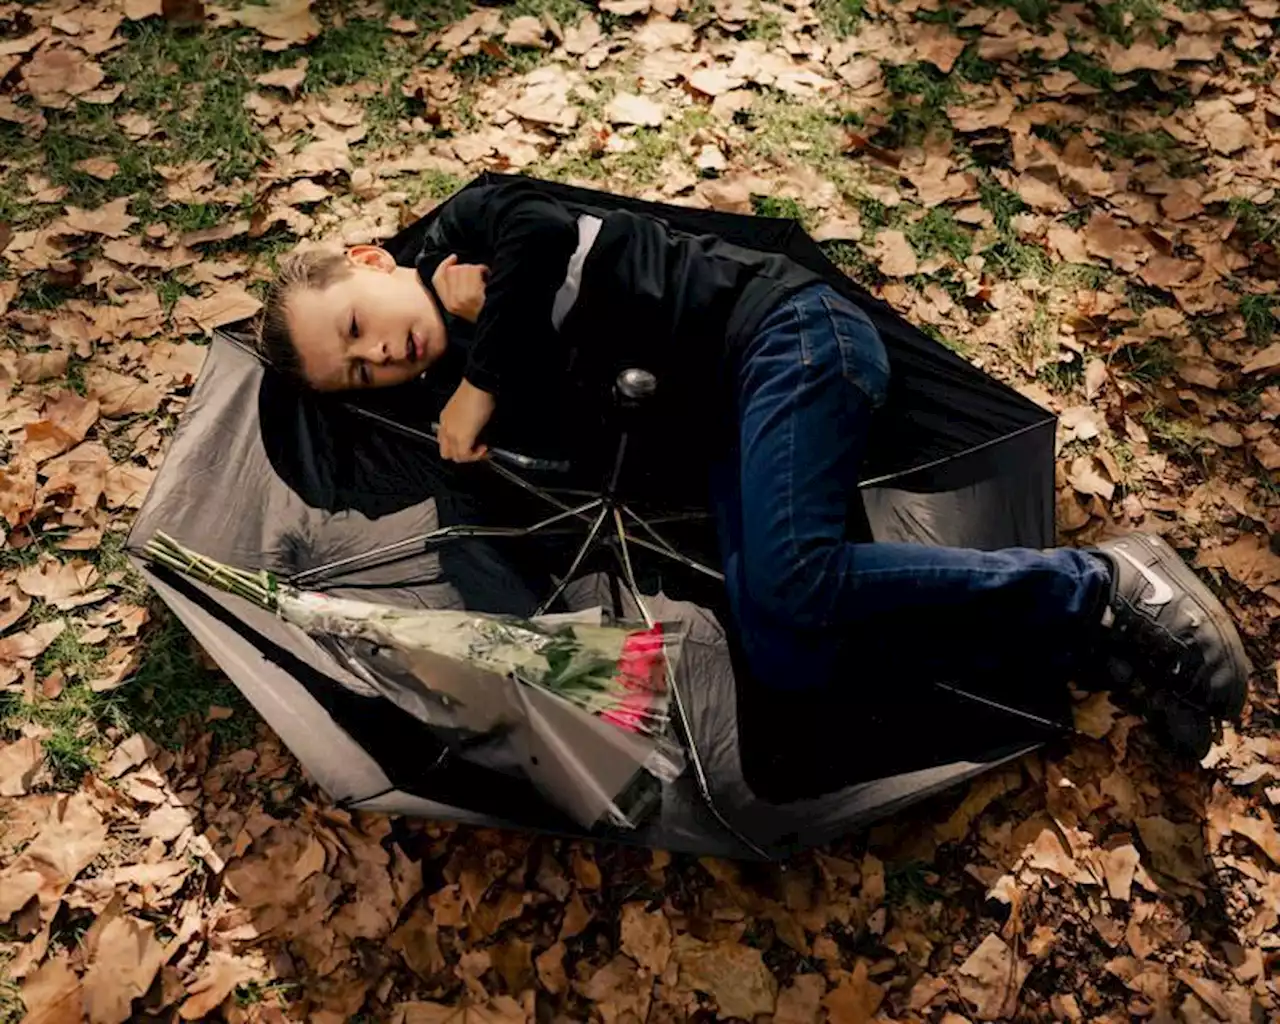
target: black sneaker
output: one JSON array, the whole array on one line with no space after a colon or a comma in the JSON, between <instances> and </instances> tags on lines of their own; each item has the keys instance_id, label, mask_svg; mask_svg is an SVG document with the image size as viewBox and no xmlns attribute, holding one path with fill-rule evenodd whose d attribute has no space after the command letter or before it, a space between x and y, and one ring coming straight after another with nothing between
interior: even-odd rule
<instances>
[{"instance_id":1,"label":"black sneaker","mask_svg":"<svg viewBox=\"0 0 1280 1024\"><path fill-rule=\"evenodd\" d=\"M1149 720L1177 748L1202 759L1212 743L1215 719L1237 718L1245 703L1250 666L1242 642L1225 608L1162 537L1150 534L1136 534L1103 543L1093 550L1112 567L1112 587L1103 615L1104 658L1109 679L1122 690L1138 689L1145 698Z\"/></svg>"}]
</instances>

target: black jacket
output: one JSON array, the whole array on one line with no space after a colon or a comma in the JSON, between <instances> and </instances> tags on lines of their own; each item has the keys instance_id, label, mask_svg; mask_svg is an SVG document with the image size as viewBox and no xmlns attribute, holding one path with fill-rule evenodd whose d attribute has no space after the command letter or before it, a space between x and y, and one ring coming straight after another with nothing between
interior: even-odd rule
<instances>
[{"instance_id":1,"label":"black jacket","mask_svg":"<svg viewBox=\"0 0 1280 1024\"><path fill-rule=\"evenodd\" d=\"M500 409L508 400L524 403L584 402L588 405L605 396L618 371L633 366L650 370L658 377L660 404L667 416L721 417L734 355L768 312L786 295L821 278L785 256L739 248L712 236L695 236L676 231L657 218L624 211L606 212L584 260L576 299L557 330L552 317L573 256L581 242L581 224L573 211L531 184L520 181L465 189L442 206L415 264L427 287L439 263L450 254L491 267L484 308L473 329L460 331L451 319L451 340L465 350L464 376L475 386L498 396ZM564 387L576 388L576 398L566 397Z\"/></svg>"}]
</instances>

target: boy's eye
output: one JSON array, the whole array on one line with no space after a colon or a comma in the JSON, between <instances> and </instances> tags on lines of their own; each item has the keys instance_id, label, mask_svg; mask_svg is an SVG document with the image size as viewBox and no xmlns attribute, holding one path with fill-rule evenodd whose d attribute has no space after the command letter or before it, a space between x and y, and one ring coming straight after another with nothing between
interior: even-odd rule
<instances>
[{"instance_id":1,"label":"boy's eye","mask_svg":"<svg viewBox=\"0 0 1280 1024\"><path fill-rule=\"evenodd\" d=\"M359 329L356 317L353 315L351 320L350 329L350 337L354 339L359 337Z\"/></svg>"},{"instance_id":2,"label":"boy's eye","mask_svg":"<svg viewBox=\"0 0 1280 1024\"><path fill-rule=\"evenodd\" d=\"M369 386L371 383L371 373L369 364L365 362L361 362L358 367L358 378L362 386Z\"/></svg>"}]
</instances>

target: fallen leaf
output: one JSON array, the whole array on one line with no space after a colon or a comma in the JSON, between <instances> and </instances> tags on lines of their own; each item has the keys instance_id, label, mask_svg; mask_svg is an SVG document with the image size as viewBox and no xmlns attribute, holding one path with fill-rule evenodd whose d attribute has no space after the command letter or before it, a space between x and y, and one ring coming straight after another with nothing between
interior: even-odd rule
<instances>
[{"instance_id":1,"label":"fallen leaf","mask_svg":"<svg viewBox=\"0 0 1280 1024\"><path fill-rule=\"evenodd\" d=\"M20 993L27 1013L21 1018L26 1024L79 1024L83 1019L83 998L80 980L70 966L68 955L64 952L48 960L22 983Z\"/></svg>"},{"instance_id":2,"label":"fallen leaf","mask_svg":"<svg viewBox=\"0 0 1280 1024\"><path fill-rule=\"evenodd\" d=\"M257 314L262 308L261 302L239 285L226 285L211 295L198 299L185 295L174 307L174 318L188 319L204 330L208 331L247 319Z\"/></svg>"},{"instance_id":3,"label":"fallen leaf","mask_svg":"<svg viewBox=\"0 0 1280 1024\"><path fill-rule=\"evenodd\" d=\"M157 474L157 470L128 463L120 463L112 466L105 474L104 491L107 507L111 509L125 508L140 509Z\"/></svg>"},{"instance_id":4,"label":"fallen leaf","mask_svg":"<svg viewBox=\"0 0 1280 1024\"><path fill-rule=\"evenodd\" d=\"M882 273L889 277L905 277L915 275L918 271L918 262L915 253L903 232L895 229L887 229L878 233L875 240L875 254L877 263Z\"/></svg>"},{"instance_id":5,"label":"fallen leaf","mask_svg":"<svg viewBox=\"0 0 1280 1024\"><path fill-rule=\"evenodd\" d=\"M240 983L253 977L256 972L243 960L227 952L215 950L210 953L197 977L187 988L188 997L179 1008L179 1016L184 1020L197 1020L205 1018L221 1005Z\"/></svg>"},{"instance_id":6,"label":"fallen leaf","mask_svg":"<svg viewBox=\"0 0 1280 1024\"><path fill-rule=\"evenodd\" d=\"M32 783L44 759L44 749L40 740L32 737L23 737L12 743L0 746L0 797L11 797L22 796L29 792Z\"/></svg>"},{"instance_id":7,"label":"fallen leaf","mask_svg":"<svg viewBox=\"0 0 1280 1024\"><path fill-rule=\"evenodd\" d=\"M1110 731L1121 710L1112 704L1107 693L1097 691L1075 705L1073 711L1075 728L1079 731L1095 739L1102 740Z\"/></svg>"},{"instance_id":8,"label":"fallen leaf","mask_svg":"<svg viewBox=\"0 0 1280 1024\"><path fill-rule=\"evenodd\" d=\"M165 945L156 938L154 925L129 915L121 914L108 920L97 935L97 942L90 945L89 965L83 979L84 1008L90 1024L121 1024L132 1016L132 1002L146 993L168 954Z\"/></svg>"},{"instance_id":9,"label":"fallen leaf","mask_svg":"<svg viewBox=\"0 0 1280 1024\"><path fill-rule=\"evenodd\" d=\"M26 454L40 463L63 453L83 441L100 416L100 407L97 400L84 398L68 390L59 394L46 403L42 419L26 426Z\"/></svg>"},{"instance_id":10,"label":"fallen leaf","mask_svg":"<svg viewBox=\"0 0 1280 1024\"><path fill-rule=\"evenodd\" d=\"M106 692L115 689L124 684L139 664L140 657L138 649L133 645L125 645L114 649L94 667L95 675L87 684L92 692Z\"/></svg>"},{"instance_id":11,"label":"fallen leaf","mask_svg":"<svg viewBox=\"0 0 1280 1024\"><path fill-rule=\"evenodd\" d=\"M1243 534L1230 545L1214 548L1201 548L1196 557L1196 564L1200 566L1222 568L1234 579L1254 590L1260 590L1267 585L1280 582L1280 555L1271 549L1264 541L1252 534Z\"/></svg>"},{"instance_id":12,"label":"fallen leaf","mask_svg":"<svg viewBox=\"0 0 1280 1024\"><path fill-rule=\"evenodd\" d=\"M674 943L672 955L679 968L679 979L682 987L706 993L716 1000L721 1016L748 1018L774 1012L777 996L777 982L757 949L732 942L705 943L686 935L680 935Z\"/></svg>"},{"instance_id":13,"label":"fallen leaf","mask_svg":"<svg viewBox=\"0 0 1280 1024\"><path fill-rule=\"evenodd\" d=\"M113 238L125 236L139 219L128 214L129 196L123 196L93 210L85 210L74 207L67 207L66 215L61 222L70 233L98 234Z\"/></svg>"},{"instance_id":14,"label":"fallen leaf","mask_svg":"<svg viewBox=\"0 0 1280 1024\"><path fill-rule=\"evenodd\" d=\"M1271 822L1236 814L1232 819L1230 826L1233 833L1249 840L1265 853L1275 866L1280 867L1280 833Z\"/></svg>"},{"instance_id":15,"label":"fallen leaf","mask_svg":"<svg viewBox=\"0 0 1280 1024\"><path fill-rule=\"evenodd\" d=\"M78 792L58 798L36 838L0 874L0 923L6 922L34 896L39 898L41 924L48 924L52 920L67 887L100 853L106 840L107 827L85 793Z\"/></svg>"},{"instance_id":16,"label":"fallen leaf","mask_svg":"<svg viewBox=\"0 0 1280 1024\"><path fill-rule=\"evenodd\" d=\"M291 94L295 94L305 80L309 62L307 58L303 58L293 66L276 70L258 75L254 81L260 85L284 89Z\"/></svg>"},{"instance_id":17,"label":"fallen leaf","mask_svg":"<svg viewBox=\"0 0 1280 1024\"><path fill-rule=\"evenodd\" d=\"M592 919L592 915L583 902L580 895L575 892L566 907L564 913L558 938L561 941L575 937L583 931Z\"/></svg>"},{"instance_id":18,"label":"fallen leaf","mask_svg":"<svg viewBox=\"0 0 1280 1024\"><path fill-rule=\"evenodd\" d=\"M1132 882L1137 868L1140 862L1140 856L1136 848L1131 844L1125 844L1103 852L1102 856L1106 883L1111 898L1126 901L1130 899Z\"/></svg>"},{"instance_id":19,"label":"fallen leaf","mask_svg":"<svg viewBox=\"0 0 1280 1024\"><path fill-rule=\"evenodd\" d=\"M1176 880L1195 885L1206 870L1202 833L1199 824L1186 824L1178 825L1161 816L1147 816L1136 820L1142 842L1150 856L1148 863L1158 871Z\"/></svg>"},{"instance_id":20,"label":"fallen leaf","mask_svg":"<svg viewBox=\"0 0 1280 1024\"><path fill-rule=\"evenodd\" d=\"M513 18L509 25L502 41L507 45L545 49L550 48L545 38L548 30L538 17L527 15Z\"/></svg>"},{"instance_id":21,"label":"fallen leaf","mask_svg":"<svg viewBox=\"0 0 1280 1024\"><path fill-rule=\"evenodd\" d=\"M957 989L980 1020L996 1020L1012 1015L1017 1008L1020 992L1031 965L1018 959L1006 943L994 934L989 934L958 970Z\"/></svg>"},{"instance_id":22,"label":"fallen leaf","mask_svg":"<svg viewBox=\"0 0 1280 1024\"><path fill-rule=\"evenodd\" d=\"M185 233L180 237L179 244L184 247L191 248L208 243L226 241L246 233L250 227L249 219L240 218L207 228Z\"/></svg>"},{"instance_id":23,"label":"fallen leaf","mask_svg":"<svg viewBox=\"0 0 1280 1024\"><path fill-rule=\"evenodd\" d=\"M557 995L568 990L568 979L564 965L564 959L566 948L563 942L558 941L534 959L539 979L546 990L553 995Z\"/></svg>"},{"instance_id":24,"label":"fallen leaf","mask_svg":"<svg viewBox=\"0 0 1280 1024\"><path fill-rule=\"evenodd\" d=\"M644 905L640 903L627 903L622 909L620 930L622 951L655 975L662 974L671 955L672 934L670 925L662 911L646 912Z\"/></svg>"},{"instance_id":25,"label":"fallen leaf","mask_svg":"<svg viewBox=\"0 0 1280 1024\"><path fill-rule=\"evenodd\" d=\"M606 108L606 116L612 123L656 127L661 126L665 116L665 110L660 104L643 96L627 93L618 93Z\"/></svg>"},{"instance_id":26,"label":"fallen leaf","mask_svg":"<svg viewBox=\"0 0 1280 1024\"><path fill-rule=\"evenodd\" d=\"M42 47L22 68L22 78L33 99L41 106L62 109L70 106L74 98L88 94L105 80L104 70L78 49L55 45Z\"/></svg>"},{"instance_id":27,"label":"fallen leaf","mask_svg":"<svg viewBox=\"0 0 1280 1024\"><path fill-rule=\"evenodd\" d=\"M102 443L95 441L86 441L44 464L39 472L47 478L40 496L47 499L54 496L71 497L69 507L71 511L88 512L96 507L102 495L107 472L112 464L109 453Z\"/></svg>"},{"instance_id":28,"label":"fallen leaf","mask_svg":"<svg viewBox=\"0 0 1280 1024\"><path fill-rule=\"evenodd\" d=\"M185 386L194 383L198 377L209 351L208 347L191 343L174 344L167 342L162 342L150 347L148 364L156 372L166 374L177 386Z\"/></svg>"},{"instance_id":29,"label":"fallen leaf","mask_svg":"<svg viewBox=\"0 0 1280 1024\"><path fill-rule=\"evenodd\" d=\"M231 13L230 17L241 25L255 29L277 43L268 43L263 48L269 50L278 50L308 42L320 33L320 24L310 10L312 0L274 0L262 6L246 5Z\"/></svg>"},{"instance_id":30,"label":"fallen leaf","mask_svg":"<svg viewBox=\"0 0 1280 1024\"><path fill-rule=\"evenodd\" d=\"M950 74L955 63L967 44L967 40L942 26L918 26L913 43L918 59L933 64L944 74Z\"/></svg>"},{"instance_id":31,"label":"fallen leaf","mask_svg":"<svg viewBox=\"0 0 1280 1024\"><path fill-rule=\"evenodd\" d=\"M1241 368L1244 373L1269 373L1280 369L1280 342L1275 342L1254 354Z\"/></svg>"},{"instance_id":32,"label":"fallen leaf","mask_svg":"<svg viewBox=\"0 0 1280 1024\"><path fill-rule=\"evenodd\" d=\"M1083 494L1093 494L1109 502L1115 493L1115 485L1105 474L1105 470L1101 462L1092 455L1080 455L1073 460L1067 474L1068 480L1077 491Z\"/></svg>"},{"instance_id":33,"label":"fallen leaf","mask_svg":"<svg viewBox=\"0 0 1280 1024\"><path fill-rule=\"evenodd\" d=\"M12 528L16 528L23 524L34 509L37 487L36 464L31 458L13 458L7 466L0 467L0 513Z\"/></svg>"},{"instance_id":34,"label":"fallen leaf","mask_svg":"<svg viewBox=\"0 0 1280 1024\"><path fill-rule=\"evenodd\" d=\"M119 172L119 165L114 161L104 157L91 157L73 163L73 169L104 181L111 180Z\"/></svg>"},{"instance_id":35,"label":"fallen leaf","mask_svg":"<svg viewBox=\"0 0 1280 1024\"><path fill-rule=\"evenodd\" d=\"M608 1021L644 1021L648 1019L654 985L651 977L638 969L636 964L625 956L619 955L593 973L586 981L575 984L576 991L595 1004L595 1009L602 1019Z\"/></svg>"},{"instance_id":36,"label":"fallen leaf","mask_svg":"<svg viewBox=\"0 0 1280 1024\"><path fill-rule=\"evenodd\" d=\"M143 763L154 755L158 749L150 739L141 733L135 733L118 745L101 768L101 773L104 778L115 779Z\"/></svg>"},{"instance_id":37,"label":"fallen leaf","mask_svg":"<svg viewBox=\"0 0 1280 1024\"><path fill-rule=\"evenodd\" d=\"M1234 109L1229 100L1222 98L1197 104L1196 111L1202 122L1205 141L1218 153L1228 155L1255 143L1256 139L1250 123Z\"/></svg>"},{"instance_id":38,"label":"fallen leaf","mask_svg":"<svg viewBox=\"0 0 1280 1024\"><path fill-rule=\"evenodd\" d=\"M31 600L21 592L20 588L8 583L0 585L0 633L4 632L21 619L30 608Z\"/></svg>"},{"instance_id":39,"label":"fallen leaf","mask_svg":"<svg viewBox=\"0 0 1280 1024\"><path fill-rule=\"evenodd\" d=\"M82 560L63 562L48 556L37 563L18 572L17 583L22 591L32 597L40 598L51 603L69 600L90 591L97 583L100 577L97 569L92 564Z\"/></svg>"},{"instance_id":40,"label":"fallen leaf","mask_svg":"<svg viewBox=\"0 0 1280 1024\"><path fill-rule=\"evenodd\" d=\"M826 1007L828 1024L870 1024L884 998L886 989L868 979L868 969L865 960L859 960L852 975L845 975L837 986L825 995L821 1003Z\"/></svg>"},{"instance_id":41,"label":"fallen leaf","mask_svg":"<svg viewBox=\"0 0 1280 1024\"><path fill-rule=\"evenodd\" d=\"M33 660L46 650L54 640L58 638L67 627L64 620L59 619L38 624L29 631L8 636L0 640L0 662L12 663L19 660L28 661Z\"/></svg>"},{"instance_id":42,"label":"fallen leaf","mask_svg":"<svg viewBox=\"0 0 1280 1024\"><path fill-rule=\"evenodd\" d=\"M85 376L86 389L89 397L96 399L103 416L111 418L155 412L165 397L163 390L155 384L100 367L92 366Z\"/></svg>"},{"instance_id":43,"label":"fallen leaf","mask_svg":"<svg viewBox=\"0 0 1280 1024\"><path fill-rule=\"evenodd\" d=\"M45 351L47 352L28 353L19 357L17 363L19 379L24 383L36 383L64 376L69 363L69 353L65 351Z\"/></svg>"},{"instance_id":44,"label":"fallen leaf","mask_svg":"<svg viewBox=\"0 0 1280 1024\"><path fill-rule=\"evenodd\" d=\"M817 1024L826 986L825 981L821 975L809 973L794 976L789 986L780 992L778 998L772 1024Z\"/></svg>"}]
</instances>

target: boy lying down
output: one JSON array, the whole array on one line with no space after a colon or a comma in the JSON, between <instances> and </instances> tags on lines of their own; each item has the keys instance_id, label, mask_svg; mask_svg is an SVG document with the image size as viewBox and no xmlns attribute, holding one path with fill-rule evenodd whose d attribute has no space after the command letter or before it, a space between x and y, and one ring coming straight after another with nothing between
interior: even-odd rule
<instances>
[{"instance_id":1,"label":"boy lying down","mask_svg":"<svg viewBox=\"0 0 1280 1024\"><path fill-rule=\"evenodd\" d=\"M360 245L343 254L298 255L284 269L265 310L259 343L266 361L311 387L326 390L385 387L429 373L451 345L449 317L472 323L462 379L441 413L439 439L443 458L465 463L486 457L484 431L499 406L526 400L541 380L608 367L638 366L654 371L663 390L685 396L684 409L714 410L726 427L713 453L712 491L729 610L750 669L762 685L781 691L848 692L880 675L876 651L893 650L895 677L973 679L989 675L1137 692L1155 729L1178 750L1201 758L1212 742L1215 721L1240 714L1251 667L1227 611L1168 544L1156 535L1132 534L1085 549L983 551L898 543L857 543L846 539L846 514L856 490L871 412L885 401L891 367L881 340L866 314L813 273L784 257L676 232L655 218L626 211L579 217L529 181L466 188L443 206L413 267L401 267L381 248Z\"/></svg>"}]
</instances>

